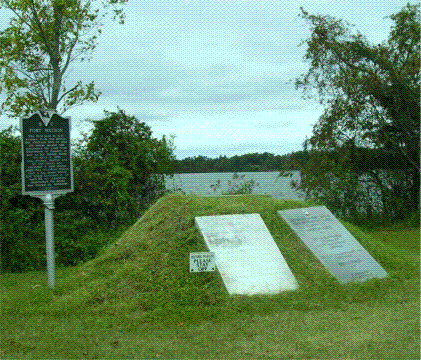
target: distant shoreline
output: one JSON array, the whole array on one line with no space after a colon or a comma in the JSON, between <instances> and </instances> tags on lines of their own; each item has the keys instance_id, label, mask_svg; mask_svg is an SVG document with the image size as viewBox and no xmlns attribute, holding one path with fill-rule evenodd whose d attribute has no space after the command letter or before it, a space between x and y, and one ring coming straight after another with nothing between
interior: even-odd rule
<instances>
[{"instance_id":1,"label":"distant shoreline","mask_svg":"<svg viewBox=\"0 0 421 360\"><path fill-rule=\"evenodd\" d=\"M186 172L174 172L173 176L174 175L179 174L207 174L230 173L234 174L235 173L239 174L250 173L271 173L276 172L289 171L294 172L300 170L257 170L253 171L206 171ZM167 175L170 176L172 175Z\"/></svg>"}]
</instances>

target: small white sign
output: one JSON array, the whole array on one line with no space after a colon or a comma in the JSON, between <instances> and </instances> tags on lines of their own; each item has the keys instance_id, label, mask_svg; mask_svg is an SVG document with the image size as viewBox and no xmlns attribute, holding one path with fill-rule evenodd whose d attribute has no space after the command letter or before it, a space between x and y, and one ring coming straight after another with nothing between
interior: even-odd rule
<instances>
[{"instance_id":1,"label":"small white sign","mask_svg":"<svg viewBox=\"0 0 421 360\"><path fill-rule=\"evenodd\" d=\"M197 252L195 253L190 253L190 272L206 272L215 271L215 253L213 252Z\"/></svg>"}]
</instances>

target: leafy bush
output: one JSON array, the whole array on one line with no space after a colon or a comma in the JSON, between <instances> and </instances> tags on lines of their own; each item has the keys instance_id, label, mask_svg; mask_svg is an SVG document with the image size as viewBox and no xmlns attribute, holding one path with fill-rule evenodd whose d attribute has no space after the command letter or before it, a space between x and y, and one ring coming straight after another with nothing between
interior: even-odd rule
<instances>
[{"instance_id":1,"label":"leafy bush","mask_svg":"<svg viewBox=\"0 0 421 360\"><path fill-rule=\"evenodd\" d=\"M23 271L39 269L45 265L45 241L44 230L41 225L42 211L42 207L35 207L27 209L2 209L2 219L0 227L1 247L1 270L4 272Z\"/></svg>"},{"instance_id":2,"label":"leafy bush","mask_svg":"<svg viewBox=\"0 0 421 360\"><path fill-rule=\"evenodd\" d=\"M152 137L152 132L149 126L120 110L116 112L105 112L105 117L101 120L93 122L93 131L76 145L75 172L75 192L68 197L72 207L82 209L85 215L95 219L98 224L105 223L113 229L122 224L133 222L147 206L160 196L165 193L164 174L172 174L173 150L172 142L164 137L160 140Z\"/></svg>"},{"instance_id":3,"label":"leafy bush","mask_svg":"<svg viewBox=\"0 0 421 360\"><path fill-rule=\"evenodd\" d=\"M260 185L252 179L245 181L245 175L239 175L235 172L232 177L232 180L228 180L227 183L228 187L228 191L222 193L225 195L252 194L254 187L256 187ZM216 183L209 186L215 193L221 186L221 181L218 179Z\"/></svg>"},{"instance_id":4,"label":"leafy bush","mask_svg":"<svg viewBox=\"0 0 421 360\"><path fill-rule=\"evenodd\" d=\"M123 110L116 112L105 112L105 117L101 120L93 122L93 130L76 144L73 157L75 191L56 199L54 214L56 265L74 265L92 258L110 240L108 234L135 221L144 209L165 192L164 175L172 173L173 149L171 140L153 138L150 127L133 116L127 116ZM45 246L44 215L42 202L38 199L27 196L22 196L20 167L21 159L21 140L11 128L0 132L0 210L1 272L25 271L44 268L46 263Z\"/></svg>"}]
</instances>

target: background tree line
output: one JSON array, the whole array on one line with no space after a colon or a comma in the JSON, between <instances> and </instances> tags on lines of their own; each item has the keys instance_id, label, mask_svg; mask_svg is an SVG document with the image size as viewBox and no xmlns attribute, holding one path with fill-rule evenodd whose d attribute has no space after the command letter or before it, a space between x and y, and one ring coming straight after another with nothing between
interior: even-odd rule
<instances>
[{"instance_id":1,"label":"background tree line","mask_svg":"<svg viewBox=\"0 0 421 360\"><path fill-rule=\"evenodd\" d=\"M223 156L216 158L211 158L204 156L189 157L179 160L175 160L174 165L174 172L178 173L235 172L254 172L277 171L281 169L291 169L295 166L294 170L304 165L308 157L307 151L298 151L284 155L275 155L267 152L263 153L253 153L241 155L236 155L231 157Z\"/></svg>"}]
</instances>

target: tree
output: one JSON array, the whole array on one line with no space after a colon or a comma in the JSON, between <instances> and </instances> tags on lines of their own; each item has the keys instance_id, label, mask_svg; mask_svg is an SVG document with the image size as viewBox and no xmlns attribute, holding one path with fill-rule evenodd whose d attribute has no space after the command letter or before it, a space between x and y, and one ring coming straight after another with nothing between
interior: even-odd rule
<instances>
[{"instance_id":1,"label":"tree","mask_svg":"<svg viewBox=\"0 0 421 360\"><path fill-rule=\"evenodd\" d=\"M67 206L84 209L86 215L98 222L103 222L110 226L129 222L137 218L142 210L165 191L164 174L173 174L173 163L174 159L172 139L157 139L152 137L152 132L149 126L143 122L139 122L134 116L127 115L122 109L117 112L104 111L105 117L97 121L93 121L93 128L90 134L85 134L84 139L80 141L75 150L76 156L74 160L75 172L75 192L57 200L58 206Z\"/></svg>"},{"instance_id":2,"label":"tree","mask_svg":"<svg viewBox=\"0 0 421 360\"><path fill-rule=\"evenodd\" d=\"M108 13L108 8L113 7L114 19L119 19L120 23L124 22L124 14L120 6L128 0L101 0L103 12L98 8L94 8L93 0L0 0L0 8L11 10L15 16L11 18L9 27L0 32L0 92L4 90L6 94L6 98L2 105L2 109L7 115L12 116L26 115L40 109L51 109L58 110L59 104L62 112L71 107L87 101L97 101L100 94L95 88L94 83L84 84L80 81L68 87L65 81L65 76L70 65L76 61L89 60L92 53L97 43L97 39L101 32L101 21Z\"/></svg>"},{"instance_id":3,"label":"tree","mask_svg":"<svg viewBox=\"0 0 421 360\"><path fill-rule=\"evenodd\" d=\"M322 193L326 196L331 189L328 184L337 181L339 188L345 188L355 195L363 183L374 182L381 190L385 206L388 201L390 211L393 204L392 195L408 204L407 208L415 209L419 206L420 166L419 162L420 114L420 6L407 4L399 13L389 16L394 22L387 42L371 45L361 33L353 34L346 23L329 16L311 15L302 8L302 17L310 24L311 36L304 42L308 47L304 58L310 61L310 67L307 73L296 79L296 87L311 95L313 89L317 91L321 103L326 105L326 109L313 129L313 135L306 142L305 146L309 146L313 151L313 159L303 171L303 180L301 187L308 193ZM365 156L370 149L375 151L376 159ZM392 157L395 161L392 167L390 162L381 161Z\"/></svg>"}]
</instances>

